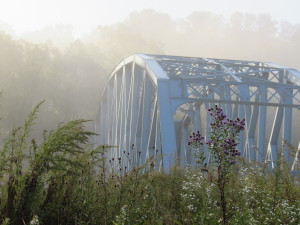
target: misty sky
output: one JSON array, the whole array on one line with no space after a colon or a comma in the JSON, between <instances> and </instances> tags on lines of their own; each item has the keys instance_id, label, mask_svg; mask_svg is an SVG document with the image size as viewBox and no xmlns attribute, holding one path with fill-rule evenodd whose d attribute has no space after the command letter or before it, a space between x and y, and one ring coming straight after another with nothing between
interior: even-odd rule
<instances>
[{"instance_id":1,"label":"misty sky","mask_svg":"<svg viewBox=\"0 0 300 225\"><path fill-rule=\"evenodd\" d=\"M150 8L160 12L169 14L172 18L177 19L186 17L194 11L210 11L214 13L223 15L226 17L236 11L254 13L254 14L267 13L275 20L280 21L287 21L293 24L300 23L300 0L220 0L133 0L25 0L0 0L0 23L10 25L11 30L17 34L40 29L48 25L63 24L72 24L75 36L79 37L87 33L93 28L99 25L110 25L124 20L130 12Z\"/></svg>"}]
</instances>

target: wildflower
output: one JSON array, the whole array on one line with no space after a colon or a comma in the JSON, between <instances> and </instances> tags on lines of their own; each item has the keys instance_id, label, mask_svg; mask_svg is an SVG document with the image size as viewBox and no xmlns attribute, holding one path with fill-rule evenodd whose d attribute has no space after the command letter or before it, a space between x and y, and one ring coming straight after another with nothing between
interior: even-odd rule
<instances>
[{"instance_id":1,"label":"wildflower","mask_svg":"<svg viewBox=\"0 0 300 225\"><path fill-rule=\"evenodd\" d=\"M222 109L216 105L213 107L208 109L209 114L212 118L211 124L210 122L211 131L210 133L211 139L203 143L204 138L205 137L201 136L199 131L193 133L189 136L189 140L188 145L195 148L197 154L201 154L199 158L204 157L203 152L197 150L199 146L204 144L208 145L208 148L214 160L212 161L215 163L225 163L219 166L229 166L235 164L236 162L235 158L241 156L241 152L237 149L238 143L238 133L245 129L245 119L235 118L237 119L229 119L226 115Z\"/></svg>"},{"instance_id":2,"label":"wildflower","mask_svg":"<svg viewBox=\"0 0 300 225\"><path fill-rule=\"evenodd\" d=\"M236 164L236 160L234 160L230 162L230 165L232 165Z\"/></svg>"},{"instance_id":3,"label":"wildflower","mask_svg":"<svg viewBox=\"0 0 300 225\"><path fill-rule=\"evenodd\" d=\"M209 140L204 144L211 145L213 144L213 141L212 140Z\"/></svg>"},{"instance_id":4,"label":"wildflower","mask_svg":"<svg viewBox=\"0 0 300 225\"><path fill-rule=\"evenodd\" d=\"M30 221L30 225L38 225L39 224L39 220L37 215L34 215L33 219Z\"/></svg>"},{"instance_id":5,"label":"wildflower","mask_svg":"<svg viewBox=\"0 0 300 225\"><path fill-rule=\"evenodd\" d=\"M197 133L193 132L191 136L189 136L189 140L188 145L191 145L195 147L200 145L204 145L203 144L204 137L202 135L201 137L200 131L197 131Z\"/></svg>"}]
</instances>

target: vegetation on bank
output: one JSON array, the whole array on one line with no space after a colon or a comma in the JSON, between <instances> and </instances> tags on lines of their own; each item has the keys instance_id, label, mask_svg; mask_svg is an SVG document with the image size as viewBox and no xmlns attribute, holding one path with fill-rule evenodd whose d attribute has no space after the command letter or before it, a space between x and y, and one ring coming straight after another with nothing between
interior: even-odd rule
<instances>
[{"instance_id":1,"label":"vegetation on bank","mask_svg":"<svg viewBox=\"0 0 300 225\"><path fill-rule=\"evenodd\" d=\"M241 158L230 159L235 152L227 150L228 158L217 157L219 148L210 148L216 153L215 166L206 168L203 154L197 151L199 142L194 146L197 153L198 167L184 169L175 167L167 174L151 170L155 158L129 172L124 167L121 172L113 169L104 164L105 152L113 150L106 145L95 148L88 141L96 134L88 131L88 121L74 118L95 118L99 98L105 79L119 61L130 54L140 52L150 53L268 61L299 68L300 28L298 24L281 23L272 20L269 15L257 15L234 13L228 21L210 12L195 12L183 20L175 21L167 15L150 10L132 13L123 23L96 28L94 32L81 40L66 40L66 35L71 33L68 27L61 25L51 31L57 39L44 32L44 39L35 42L29 39L20 39L0 31L0 87L1 95L0 148L0 224L173 224L300 224L300 196L299 177L293 177L280 157L274 170L270 170L263 165L246 162ZM36 119L40 104L35 108L21 127L9 131L11 127L20 125L33 104L42 98L48 99L40 113L41 118ZM298 128L294 126L293 131L296 137ZM39 37L44 31L40 31L34 35ZM293 124L300 124L297 116ZM147 21L147 30L144 24L139 21ZM47 132L40 132L41 129L52 130ZM65 121L56 128L59 121Z\"/></svg>"},{"instance_id":2,"label":"vegetation on bank","mask_svg":"<svg viewBox=\"0 0 300 225\"><path fill-rule=\"evenodd\" d=\"M220 177L220 169L202 166L182 169L174 166L168 174L152 170L151 164L155 163L155 159L149 160L146 164L129 171L124 168L116 170L104 163L105 152L111 149L107 146L102 146L95 148L88 143L89 138L95 134L84 129L85 120L77 120L62 124L55 130L43 133L43 140L39 143L28 138L39 108L40 103L30 114L22 127L12 130L1 147L0 168L0 223L5 224L177 224L280 224L300 224L300 182L299 177L292 177L280 156L275 170L270 170L262 165L258 166L247 162L237 156L232 164L233 151L225 158L220 159L222 169L226 168L226 180ZM226 201L226 219L224 222L223 200L219 197L222 190ZM220 190L220 180L224 184ZM199 141L194 138L190 141ZM201 156L198 161L201 165Z\"/></svg>"}]
</instances>

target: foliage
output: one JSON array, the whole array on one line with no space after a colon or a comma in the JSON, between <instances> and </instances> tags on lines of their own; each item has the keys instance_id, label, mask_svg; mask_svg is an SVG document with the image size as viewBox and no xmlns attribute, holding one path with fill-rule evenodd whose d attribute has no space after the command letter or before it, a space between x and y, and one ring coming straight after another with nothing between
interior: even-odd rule
<instances>
[{"instance_id":1,"label":"foliage","mask_svg":"<svg viewBox=\"0 0 300 225\"><path fill-rule=\"evenodd\" d=\"M203 150L201 152L201 145L203 145L202 141L204 140L199 131L197 133L193 133L188 144L195 150L195 154L198 162L202 168L202 171L207 172L212 182L215 182L219 190L220 199L219 204L222 212L223 224L228 224L227 203L225 193L225 189L231 174L233 165L236 163L236 157L240 156L241 153L237 150L238 142L238 135L240 131L244 130L245 124L245 119L241 119L237 118L236 120L226 119L226 116L222 109L215 105L215 107L208 109L212 118L210 125L211 129L210 134L210 139L204 144L207 144L210 156L209 160L210 164L208 168L207 163L204 163L206 159Z\"/></svg>"},{"instance_id":2,"label":"foliage","mask_svg":"<svg viewBox=\"0 0 300 225\"><path fill-rule=\"evenodd\" d=\"M39 115L48 120L40 120L35 124L34 135L38 135L40 129L53 130L59 121L68 121L80 118L95 119L97 111L97 105L101 91L106 79L117 64L124 58L134 53L184 55L185 56L202 56L208 58L215 58L249 60L255 60L278 63L293 68L300 68L299 62L300 46L300 25L274 21L270 15L259 15L237 12L231 15L228 19L206 11L194 12L182 20L174 20L169 15L149 9L131 13L125 21L108 26L95 28L92 33L87 35L79 40L72 38L72 28L68 25L61 25L50 26L20 36L9 36L0 30L0 92L2 92L1 109L0 117L3 118L0 129L1 135L6 134L14 124L21 127L23 120L34 103L42 99L48 99ZM295 124L300 124L296 111ZM297 136L295 131L293 136Z\"/></svg>"},{"instance_id":3,"label":"foliage","mask_svg":"<svg viewBox=\"0 0 300 225\"><path fill-rule=\"evenodd\" d=\"M175 167L167 174L151 169L156 159L150 159L143 165L134 165L131 170L110 167L109 163L105 163L106 152L110 150L111 146L100 146L94 149L88 142L93 133L85 130L84 126L85 120L77 120L62 124L55 130L44 133L41 143L29 139L33 124L40 106L40 103L34 109L22 127L12 130L1 148L0 169L0 224L154 224L220 224L223 216L219 213L220 201L220 191L217 182L209 178L202 168L194 168L186 169ZM226 196L228 224L300 224L300 198L299 177L292 177L281 160L276 169L271 171L249 164L239 159L239 163L230 166L238 169L233 176L227 176L226 183Z\"/></svg>"},{"instance_id":4,"label":"foliage","mask_svg":"<svg viewBox=\"0 0 300 225\"><path fill-rule=\"evenodd\" d=\"M110 151L110 146L91 147L88 142L93 133L85 130L84 125L88 125L85 120L73 120L77 118L94 118L100 90L113 67L123 58L132 53L141 52L157 54L172 54L196 56L203 55L214 58L258 59L266 61L279 61L277 52L281 52L280 63L293 67L299 67L299 59L292 52L299 52L300 27L296 25L275 22L267 15L256 15L236 13L226 22L217 15L207 12L195 12L187 18L185 22L172 20L168 15L149 10L132 13L123 23L106 27L98 27L93 34L82 40L65 41L63 50L57 48L49 36L37 43L20 40L0 32L0 88L2 93L0 131L2 137L7 136L0 146L0 224L178 224L221 224L222 218L220 211L220 187L226 195L226 213L229 224L300 224L300 198L299 177L291 175L279 156L275 170L269 171L244 162L233 164L235 160L241 162L232 150L223 153L224 148L213 143L221 144L222 137L218 138L218 134L226 137L224 127L216 126L211 135L210 149L214 154L214 168L205 167L206 160L199 145L198 163L204 165L200 168L188 169L173 168L169 174L164 174L151 170L143 173L155 159L149 160L146 165L140 165L120 176L119 171L111 171L104 162L106 151ZM38 102L41 97L47 100L41 113L42 119L36 118L40 105L35 108L21 127L8 131L13 124L20 124L25 115L31 108L33 102ZM192 138L199 138L199 144L204 142L199 133L195 133ZM43 133L39 139L41 127L52 131ZM58 121L69 121L58 127L54 129ZM63 36L59 31L54 30L55 36ZM222 144L232 144L233 138ZM147 21L147 27L143 24L139 21ZM265 49L262 55L258 49ZM179 47L178 43L186 43Z\"/></svg>"}]
</instances>

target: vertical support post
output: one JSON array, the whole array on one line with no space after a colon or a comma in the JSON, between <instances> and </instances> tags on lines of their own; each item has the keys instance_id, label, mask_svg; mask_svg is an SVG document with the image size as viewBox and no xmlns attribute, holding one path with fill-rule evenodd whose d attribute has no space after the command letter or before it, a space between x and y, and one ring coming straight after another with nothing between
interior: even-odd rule
<instances>
[{"instance_id":1,"label":"vertical support post","mask_svg":"<svg viewBox=\"0 0 300 225\"><path fill-rule=\"evenodd\" d=\"M252 113L251 112L251 105L248 105L248 104L244 106L245 114L246 127L245 128L245 143L244 147L245 151L244 156L250 163L251 159L251 149L249 147L249 132L251 117ZM250 98L249 101L250 103Z\"/></svg>"},{"instance_id":2,"label":"vertical support post","mask_svg":"<svg viewBox=\"0 0 300 225\"><path fill-rule=\"evenodd\" d=\"M120 109L119 116L119 120L118 127L119 125L118 134L118 141L119 147L118 145L119 151L119 157L121 157L124 150L124 140L126 124L126 115L127 111L126 98L126 91L125 72L125 67L122 68L122 73L119 78L121 82L120 99L119 97L120 104L119 111ZM122 158L122 162L123 164L123 160Z\"/></svg>"},{"instance_id":3,"label":"vertical support post","mask_svg":"<svg viewBox=\"0 0 300 225\"><path fill-rule=\"evenodd\" d=\"M194 106L194 122L193 120L194 124L194 131L197 132L195 131L200 131L201 135L203 135L202 130L201 115L200 107L201 105L197 103Z\"/></svg>"},{"instance_id":4,"label":"vertical support post","mask_svg":"<svg viewBox=\"0 0 300 225\"><path fill-rule=\"evenodd\" d=\"M224 88L224 99L228 101L232 100L231 99L230 89L229 85L226 84ZM232 104L230 103L226 103L225 106L225 112L227 116L227 117L231 119L232 117Z\"/></svg>"},{"instance_id":5,"label":"vertical support post","mask_svg":"<svg viewBox=\"0 0 300 225\"><path fill-rule=\"evenodd\" d=\"M245 142L247 142L248 141L244 139L248 137L247 131L248 132L247 128L249 123L251 113L248 105L239 104L239 106L238 115L240 119L245 119L246 129L240 132L239 138L239 146L238 146L241 152L244 157L247 157L248 153L246 148L245 147ZM239 91L240 99L245 102L250 102L249 86L246 84L241 84L240 82L239 87Z\"/></svg>"},{"instance_id":6,"label":"vertical support post","mask_svg":"<svg viewBox=\"0 0 300 225\"><path fill-rule=\"evenodd\" d=\"M157 98L155 95L155 99L154 97L151 110L150 124L150 126L149 137L148 142L146 147L148 151L148 153L146 156L146 157L150 157L154 156L156 147L155 142L155 134L156 130L157 110Z\"/></svg>"},{"instance_id":7,"label":"vertical support post","mask_svg":"<svg viewBox=\"0 0 300 225\"><path fill-rule=\"evenodd\" d=\"M143 151L142 147L143 135L142 137L143 132L143 128L144 120L143 122L144 116L144 108L146 91L145 84L146 75L146 71L144 70L139 70L140 74L142 74L142 89L140 92L140 101L138 107L138 114L136 120L137 120L137 126L134 134L135 140L136 144L135 142L136 147L135 150L136 150L133 154L133 158L132 163L133 161L133 166L136 166L137 155L137 151L142 151L141 159L145 154ZM133 118L134 119L135 121L135 118Z\"/></svg>"},{"instance_id":8,"label":"vertical support post","mask_svg":"<svg viewBox=\"0 0 300 225\"><path fill-rule=\"evenodd\" d=\"M162 157L162 152L161 137L160 120L160 116L158 112L158 107L157 109L156 123L155 140L155 155L158 155ZM162 163L163 159L161 158L160 157L160 161L156 163L155 168L161 171L163 170Z\"/></svg>"},{"instance_id":9,"label":"vertical support post","mask_svg":"<svg viewBox=\"0 0 300 225\"><path fill-rule=\"evenodd\" d=\"M189 109L187 113L186 117L184 121L184 125L186 128L186 132L188 132L188 136L185 137L187 138L192 133L197 131L196 125L195 122L195 115L194 106L193 108L191 104L189 104ZM190 148L188 148L188 151L186 153L186 159L189 160L189 164L193 165L195 161L195 155L193 153L195 152L190 151Z\"/></svg>"},{"instance_id":10,"label":"vertical support post","mask_svg":"<svg viewBox=\"0 0 300 225\"><path fill-rule=\"evenodd\" d=\"M129 136L129 140L130 144L129 148L130 150L130 154L131 166L135 166L133 161L137 158L135 156L136 152L131 150L131 145L135 145L134 149L136 150L140 150L140 144L141 138L137 136L142 132L138 129L141 129L141 122L140 115L142 114L143 106L142 107L143 101L143 91L144 84L143 82L145 74L144 70L140 67L133 65L132 74L132 83L133 88L132 89L131 96L132 102L129 115L129 120L130 124L129 131L130 129Z\"/></svg>"},{"instance_id":11,"label":"vertical support post","mask_svg":"<svg viewBox=\"0 0 300 225\"><path fill-rule=\"evenodd\" d=\"M272 129L271 131L270 140L268 144L267 154L267 158L269 158L271 162L271 168L274 168L274 162L276 162L277 158L278 151L277 147L278 143L278 139L281 127L284 111L282 106L279 106L276 111L276 112Z\"/></svg>"},{"instance_id":12,"label":"vertical support post","mask_svg":"<svg viewBox=\"0 0 300 225\"><path fill-rule=\"evenodd\" d=\"M259 110L258 133L258 145L257 143L258 148L257 157L256 157L258 162L264 162L265 160L265 152L266 134L266 110L267 110L265 105L261 105L260 107L259 105ZM267 103L267 90L265 86L260 86L259 89L261 100L260 98L261 103Z\"/></svg>"},{"instance_id":13,"label":"vertical support post","mask_svg":"<svg viewBox=\"0 0 300 225\"><path fill-rule=\"evenodd\" d=\"M245 151L245 130L241 130L243 131L240 131L239 136L238 146L237 146L241 153L241 155L245 157L246 152ZM239 103L238 118L243 119L245 118L245 114L244 105L240 104Z\"/></svg>"},{"instance_id":14,"label":"vertical support post","mask_svg":"<svg viewBox=\"0 0 300 225\"><path fill-rule=\"evenodd\" d=\"M153 115L151 115L151 108L153 107L153 103L157 103L152 101L154 96L154 89L152 84L148 76L146 75L144 79L144 90L143 107L143 111L142 118L141 118L143 126L142 125L141 142L141 150L140 148L141 153L139 157L139 155L136 156L140 158L143 163L148 155L149 155L148 150L149 152L148 146L149 138L150 140L151 123L153 119Z\"/></svg>"},{"instance_id":15,"label":"vertical support post","mask_svg":"<svg viewBox=\"0 0 300 225\"><path fill-rule=\"evenodd\" d=\"M136 80L135 77L134 73L135 69L135 65L136 64L132 63L131 64L127 66L126 75L127 75L127 79L130 80L130 86L128 96L127 110L126 127L126 144L127 142L126 148L128 152L131 148L131 145L134 143L131 143L131 129L133 121L132 122L133 108L134 104L137 104L139 101L139 95L134 93L136 92L135 88L136 82L139 83L140 77L141 76L137 76ZM137 110L135 108L134 110L135 114Z\"/></svg>"},{"instance_id":16,"label":"vertical support post","mask_svg":"<svg viewBox=\"0 0 300 225\"><path fill-rule=\"evenodd\" d=\"M209 113L208 109L214 107L214 104L206 103L206 131L205 129L206 136L205 134L206 138L206 142L207 141L210 139L211 125L210 127L211 120L210 111ZM207 145L205 145L204 150L205 161L203 162L206 163L208 165L210 161L210 158L211 156L209 151Z\"/></svg>"},{"instance_id":17,"label":"vertical support post","mask_svg":"<svg viewBox=\"0 0 300 225\"><path fill-rule=\"evenodd\" d=\"M255 138L255 132L256 130L259 113L259 107L258 105L254 105L253 107L253 111L251 116L249 128L248 133L248 148L250 152L250 160L257 160L258 148L255 144L254 140ZM258 100L258 96L257 98L256 96L257 100L256 103Z\"/></svg>"},{"instance_id":18,"label":"vertical support post","mask_svg":"<svg viewBox=\"0 0 300 225\"><path fill-rule=\"evenodd\" d=\"M186 146L186 139L187 139L189 135L188 132L188 128L184 122L183 120L181 123L181 138L180 155L180 159L182 164L184 165L189 164L187 165L191 165L191 153L190 148Z\"/></svg>"},{"instance_id":19,"label":"vertical support post","mask_svg":"<svg viewBox=\"0 0 300 225\"><path fill-rule=\"evenodd\" d=\"M285 106L284 109L284 122L283 137L283 141L285 141L289 143L291 143L291 139L292 123L292 108L288 106ZM292 95L293 97L292 89L285 89L286 95L285 93L284 100L285 98L285 103L290 104L292 104ZM291 163L289 151L289 150L286 145L284 148L284 156L287 163Z\"/></svg>"},{"instance_id":20,"label":"vertical support post","mask_svg":"<svg viewBox=\"0 0 300 225\"><path fill-rule=\"evenodd\" d=\"M283 141L288 141L286 142L291 143L292 120L292 108L288 106L285 106L284 109L284 113L283 132ZM283 97L283 102L287 104L292 104L293 102L293 89L284 89L284 93L282 97ZM283 83L287 83L287 79L286 79L288 71L284 70L285 71L280 71L279 76L281 82ZM288 162L286 163L291 163L290 154L289 155L289 150L285 144L284 148L284 152L283 152L285 159Z\"/></svg>"},{"instance_id":21,"label":"vertical support post","mask_svg":"<svg viewBox=\"0 0 300 225\"><path fill-rule=\"evenodd\" d=\"M174 121L173 120L173 113L171 109L169 89L169 80L167 79L160 79L157 84L158 88L157 87L158 97L158 101L160 116L160 124L162 141L163 157L163 165L164 171L168 171L170 169L174 162L174 153L177 152Z\"/></svg>"},{"instance_id":22,"label":"vertical support post","mask_svg":"<svg viewBox=\"0 0 300 225\"><path fill-rule=\"evenodd\" d=\"M123 139L123 145L125 149L125 151L129 151L130 147L130 115L132 103L132 92L133 86L132 77L133 63L130 64L125 66L125 76L126 90L125 105L126 109L125 122L125 131Z\"/></svg>"}]
</instances>

